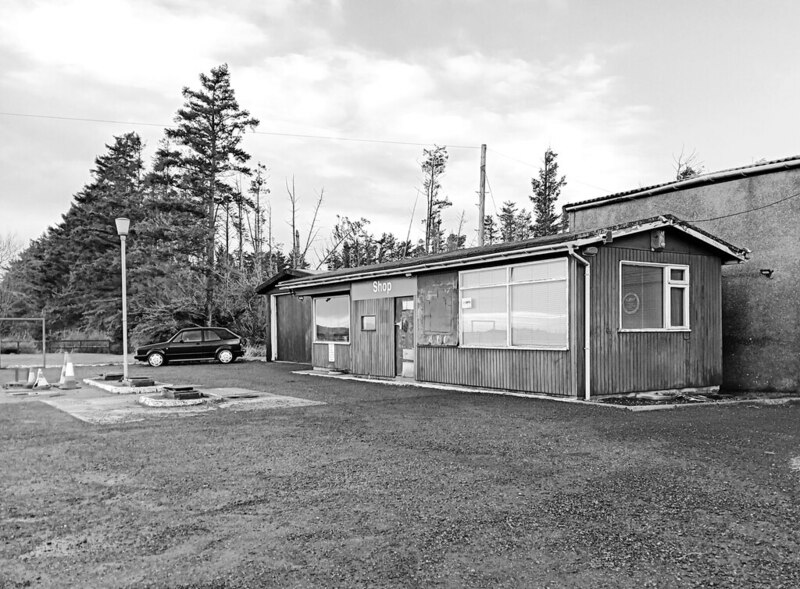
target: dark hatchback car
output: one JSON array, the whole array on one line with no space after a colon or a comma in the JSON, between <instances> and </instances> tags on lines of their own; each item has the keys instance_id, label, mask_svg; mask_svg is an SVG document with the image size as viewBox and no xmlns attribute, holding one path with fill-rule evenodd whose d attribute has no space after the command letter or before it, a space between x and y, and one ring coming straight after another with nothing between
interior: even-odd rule
<instances>
[{"instance_id":1,"label":"dark hatchback car","mask_svg":"<svg viewBox=\"0 0 800 589\"><path fill-rule=\"evenodd\" d=\"M134 358L140 361L147 361L152 367L157 367L172 361L215 359L224 364L234 361L243 354L240 337L227 329L215 327L185 328L167 341L145 345L137 348Z\"/></svg>"}]
</instances>

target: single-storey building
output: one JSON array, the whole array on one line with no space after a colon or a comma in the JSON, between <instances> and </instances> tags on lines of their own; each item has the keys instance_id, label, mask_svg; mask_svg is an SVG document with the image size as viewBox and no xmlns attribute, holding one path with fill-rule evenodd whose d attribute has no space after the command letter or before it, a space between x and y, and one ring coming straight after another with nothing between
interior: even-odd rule
<instances>
[{"instance_id":1,"label":"single-storey building","mask_svg":"<svg viewBox=\"0 0 800 589\"><path fill-rule=\"evenodd\" d=\"M721 265L745 261L747 252L669 215L588 231L555 235L518 242L497 244L357 268L342 269L281 282L276 288L312 305L308 322L292 321L293 329L310 333L312 344L311 362L315 368L341 370L360 375L568 396L581 396L719 385L722 379L721 336ZM282 325L280 315L272 325Z\"/></svg>"},{"instance_id":2,"label":"single-storey building","mask_svg":"<svg viewBox=\"0 0 800 589\"><path fill-rule=\"evenodd\" d=\"M287 268L270 277L256 288L256 293L267 297L267 326L268 334L265 358L269 361L281 361L301 363L311 363L311 329L304 330L295 329L295 324L310 325L312 318L311 300L301 300L278 288L281 283L293 279L312 275L311 270Z\"/></svg>"},{"instance_id":3,"label":"single-storey building","mask_svg":"<svg viewBox=\"0 0 800 589\"><path fill-rule=\"evenodd\" d=\"M747 264L726 266L723 270L723 387L729 390L800 391L800 307L797 303L800 290L800 158L795 156L697 176L684 180L645 187L566 205L563 212L571 231L581 232L656 215L672 214L729 242L745 245L753 251Z\"/></svg>"}]
</instances>

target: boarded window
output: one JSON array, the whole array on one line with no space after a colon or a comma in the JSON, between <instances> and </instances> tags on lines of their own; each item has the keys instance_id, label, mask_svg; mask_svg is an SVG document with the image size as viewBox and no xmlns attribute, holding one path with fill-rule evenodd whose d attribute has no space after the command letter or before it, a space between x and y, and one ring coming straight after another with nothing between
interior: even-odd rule
<instances>
[{"instance_id":1,"label":"boarded window","mask_svg":"<svg viewBox=\"0 0 800 589\"><path fill-rule=\"evenodd\" d=\"M432 274L425 274L418 277L418 289L416 309L419 315L419 328L416 332L417 344L422 345L438 345L453 346L458 344L458 305L457 272L443 272Z\"/></svg>"}]
</instances>

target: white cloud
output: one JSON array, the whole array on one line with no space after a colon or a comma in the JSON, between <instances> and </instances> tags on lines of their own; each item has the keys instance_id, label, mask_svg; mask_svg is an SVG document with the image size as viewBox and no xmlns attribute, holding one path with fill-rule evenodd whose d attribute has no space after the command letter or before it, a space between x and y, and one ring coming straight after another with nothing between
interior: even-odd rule
<instances>
[{"instance_id":1,"label":"white cloud","mask_svg":"<svg viewBox=\"0 0 800 589\"><path fill-rule=\"evenodd\" d=\"M641 157L631 145L647 133L647 109L626 104L597 50L547 63L518 56L439 49L405 58L362 50L345 40L336 42L332 31L295 17L316 7L311 3L276 2L267 7L258 2L231 11L212 4L196 9L186 0L139 4L117 0L95 3L73 1L62 3L20 4L13 19L0 19L0 45L25 57L28 63L16 69L16 83L0 73L0 88L18 88L6 98L18 102L7 108L41 108L48 103L48 113L167 123L181 104L180 87L198 87L197 74L227 60L240 105L262 121L259 131L450 145L450 164L443 185L455 205L444 216L451 230L464 210L469 228L475 227L479 151L451 146L489 144L489 178L497 206L511 198L528 207L529 179L536 173L543 150L551 144L560 155L561 168L570 181L565 198L598 196L596 186L622 190L634 182L631 174L642 169ZM310 211L316 189L327 190L321 218L324 237L339 214L370 219L372 232L392 231L405 237L420 175L421 146L316 140L251 134L244 143L255 161L264 161L270 169L275 228L280 241L288 242L284 181L294 175L305 212ZM80 151L99 154L112 135L129 130L118 126L67 135L47 149L57 160L73 161L74 141L84 141ZM64 199L79 190L74 175L53 177ZM412 236L419 236L424 203L418 203ZM42 102L51 83L58 86L49 103ZM159 129L150 129L149 145L153 150ZM63 200L51 208L65 212L70 202ZM12 155L4 155L0 167L11 166ZM325 9L340 12L338 2L330 2ZM503 152L533 165L498 156ZM36 167L35 154L24 165ZM77 176L88 177L88 169L81 169ZM41 98L26 100L26 92ZM36 154L35 144L25 153Z\"/></svg>"},{"instance_id":2,"label":"white cloud","mask_svg":"<svg viewBox=\"0 0 800 589\"><path fill-rule=\"evenodd\" d=\"M613 190L642 169L637 155L623 155L616 146L647 133L647 110L619 105L614 82L593 54L552 65L474 54L454 55L442 52L411 62L329 47L325 51L268 58L248 71L239 102L250 104L244 96L258 96L259 78L269 80L269 87L280 91L261 92L261 109L251 109L263 119L262 130L432 143L477 146L486 141L490 148L489 174L497 205L512 198L528 208L529 180L536 173L544 149L551 145L560 153L561 168L570 181L564 199L597 196L606 185ZM334 213L371 219L373 232L392 231L405 236L419 175L418 165L423 148L314 141L294 141L260 137L282 195L282 178L295 173L307 188L326 186L325 210L332 220ZM478 150L453 149L443 189L455 202L444 218L453 230L463 210L470 228L476 224L475 196L478 180ZM529 166L492 154L491 147L533 164ZM411 225L418 235L419 222ZM424 208L418 204L417 218Z\"/></svg>"},{"instance_id":3,"label":"white cloud","mask_svg":"<svg viewBox=\"0 0 800 589\"><path fill-rule=\"evenodd\" d=\"M261 33L238 13L227 11L185 14L166 7L144 2L133 3L122 0L105 0L101 2L71 0L64 2L32 3L24 6L13 18L0 20L0 35L4 45L13 47L24 56L44 67L44 73L51 70L126 87L170 87L174 85L176 75L184 76L202 63L204 69L217 64L228 54L241 52L261 39Z\"/></svg>"}]
</instances>

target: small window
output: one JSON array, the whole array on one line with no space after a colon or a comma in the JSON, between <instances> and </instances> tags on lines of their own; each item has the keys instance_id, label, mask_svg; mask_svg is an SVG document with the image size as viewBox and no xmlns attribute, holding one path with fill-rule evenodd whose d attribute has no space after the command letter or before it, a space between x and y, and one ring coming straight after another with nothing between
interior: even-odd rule
<instances>
[{"instance_id":1,"label":"small window","mask_svg":"<svg viewBox=\"0 0 800 589\"><path fill-rule=\"evenodd\" d=\"M670 268L670 282L684 282L685 280L686 271L683 269Z\"/></svg>"},{"instance_id":2,"label":"small window","mask_svg":"<svg viewBox=\"0 0 800 589\"><path fill-rule=\"evenodd\" d=\"M349 343L350 323L350 296L335 296L331 297L314 298L315 341L319 343Z\"/></svg>"},{"instance_id":3,"label":"small window","mask_svg":"<svg viewBox=\"0 0 800 589\"><path fill-rule=\"evenodd\" d=\"M623 262L621 267L620 286L620 324L622 330L665 330L674 329L685 330L689 328L689 268L684 266L677 267L652 264L640 264L629 262Z\"/></svg>"},{"instance_id":4,"label":"small window","mask_svg":"<svg viewBox=\"0 0 800 589\"><path fill-rule=\"evenodd\" d=\"M362 331L376 331L376 317L373 315L366 315L361 317L361 327Z\"/></svg>"}]
</instances>

